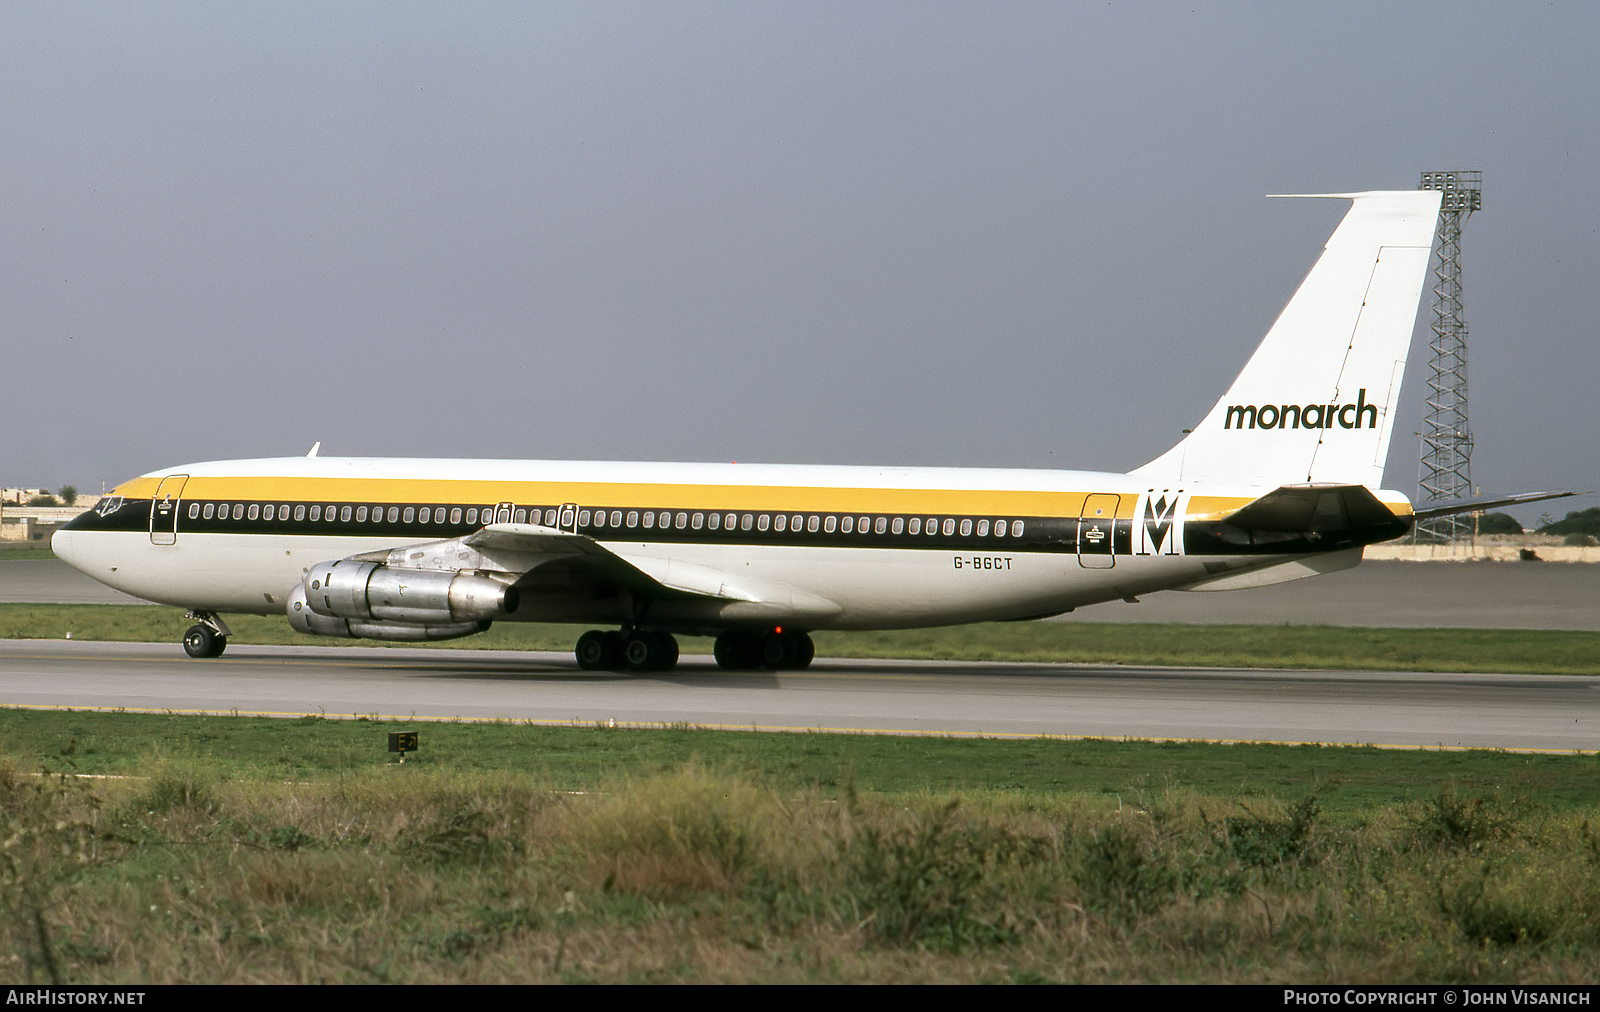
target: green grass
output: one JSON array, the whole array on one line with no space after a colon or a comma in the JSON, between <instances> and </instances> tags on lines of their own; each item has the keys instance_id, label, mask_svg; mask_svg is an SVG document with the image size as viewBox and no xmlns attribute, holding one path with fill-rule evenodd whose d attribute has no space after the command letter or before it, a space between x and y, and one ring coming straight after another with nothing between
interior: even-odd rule
<instances>
[{"instance_id":1,"label":"green grass","mask_svg":"<svg viewBox=\"0 0 1600 1012\"><path fill-rule=\"evenodd\" d=\"M1426 800L1446 784L1508 798L1538 796L1544 804L1568 808L1600 805L1600 756L1512 755L1488 750L1437 752L1338 746L983 739L824 733L764 734L691 728L649 730L465 722L421 723L0 709L0 743L21 768L119 775L135 773L154 755L203 763L218 776L294 779L344 773L388 764L387 732L418 729L423 748L406 761L409 769L530 775L564 790L591 790L613 778L663 774L693 761L786 790L814 790L836 796L847 782L874 792L1002 791L1026 795L1073 793L1137 803L1138 798L1174 789L1217 798L1297 798L1316 791L1329 812L1356 812L1366 807Z\"/></svg>"},{"instance_id":2,"label":"green grass","mask_svg":"<svg viewBox=\"0 0 1600 1012\"><path fill-rule=\"evenodd\" d=\"M1185 666L1319 668L1569 674L1600 674L1600 632L1438 629L1377 629L1312 626L1126 625L1060 622L978 624L939 629L865 633L818 632L815 637L819 657L1069 662ZM77 639L176 643L189 624L178 610L153 606L0 604L0 638ZM485 634L435 645L443 649L570 650L581 627L500 622ZM372 641L338 640L295 634L280 617L225 616L235 634L231 643L378 646ZM710 640L683 636L684 653L710 653Z\"/></svg>"},{"instance_id":3,"label":"green grass","mask_svg":"<svg viewBox=\"0 0 1600 1012\"><path fill-rule=\"evenodd\" d=\"M16 560L56 559L54 553L48 546L48 542L0 542L0 561Z\"/></svg>"},{"instance_id":4,"label":"green grass","mask_svg":"<svg viewBox=\"0 0 1600 1012\"><path fill-rule=\"evenodd\" d=\"M177 982L917 982L1584 983L1600 974L1600 783L1595 758L1380 752L1371 749L988 741L459 725L424 726L422 752L400 767L381 751L385 724L0 710L0 972L8 982L130 985ZM117 768L128 780L31 774Z\"/></svg>"}]
</instances>

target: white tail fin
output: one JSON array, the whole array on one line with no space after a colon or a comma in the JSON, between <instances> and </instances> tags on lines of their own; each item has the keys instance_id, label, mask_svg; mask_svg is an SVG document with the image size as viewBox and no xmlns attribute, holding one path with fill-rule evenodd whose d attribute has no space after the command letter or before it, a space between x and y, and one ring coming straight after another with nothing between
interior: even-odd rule
<instances>
[{"instance_id":1,"label":"white tail fin","mask_svg":"<svg viewBox=\"0 0 1600 1012\"><path fill-rule=\"evenodd\" d=\"M1351 199L1354 204L1325 246L1325 251L1226 394L1188 436L1170 451L1132 473L1179 484L1206 482L1268 486L1304 482L1335 482L1380 486L1404 369L1438 219L1440 192L1419 190L1310 195Z\"/></svg>"}]
</instances>

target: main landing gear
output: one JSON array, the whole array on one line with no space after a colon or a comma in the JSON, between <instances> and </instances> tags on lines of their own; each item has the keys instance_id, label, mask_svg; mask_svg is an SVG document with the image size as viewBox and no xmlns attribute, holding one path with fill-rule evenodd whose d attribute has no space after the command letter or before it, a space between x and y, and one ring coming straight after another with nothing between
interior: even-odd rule
<instances>
[{"instance_id":1,"label":"main landing gear","mask_svg":"<svg viewBox=\"0 0 1600 1012\"><path fill-rule=\"evenodd\" d=\"M226 648L227 639L231 632L221 618L212 612L195 610L187 613L186 617L198 621L185 634L182 641L185 651L191 658L202 659L213 659L221 656Z\"/></svg>"},{"instance_id":2,"label":"main landing gear","mask_svg":"<svg viewBox=\"0 0 1600 1012\"><path fill-rule=\"evenodd\" d=\"M611 631L591 630L580 636L575 649L576 662L584 670L599 670L643 672L672 670L680 657L677 640L670 633L640 630ZM794 670L808 668L814 657L814 644L807 633L775 629L766 631L727 630L716 638L713 653L718 666L726 670Z\"/></svg>"},{"instance_id":3,"label":"main landing gear","mask_svg":"<svg viewBox=\"0 0 1600 1012\"><path fill-rule=\"evenodd\" d=\"M719 667L728 670L752 670L762 668L773 670L794 670L807 668L815 657L814 641L805 633L778 629L764 632L744 630L728 630L717 637L714 646L714 657Z\"/></svg>"},{"instance_id":4,"label":"main landing gear","mask_svg":"<svg viewBox=\"0 0 1600 1012\"><path fill-rule=\"evenodd\" d=\"M577 662L583 670L626 670L635 672L666 671L675 667L679 658L679 645L670 633L638 630L623 632L606 632L591 630L580 637L575 650Z\"/></svg>"}]
</instances>

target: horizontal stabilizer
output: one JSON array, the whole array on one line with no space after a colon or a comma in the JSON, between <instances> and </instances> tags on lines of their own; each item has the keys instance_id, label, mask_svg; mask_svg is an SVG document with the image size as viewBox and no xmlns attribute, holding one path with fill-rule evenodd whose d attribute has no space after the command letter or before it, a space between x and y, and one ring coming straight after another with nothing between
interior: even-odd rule
<instances>
[{"instance_id":1,"label":"horizontal stabilizer","mask_svg":"<svg viewBox=\"0 0 1600 1012\"><path fill-rule=\"evenodd\" d=\"M1507 506L1586 494L1573 491L1550 491L1522 493L1512 495L1454 500L1433 504L1415 510L1414 515L1418 520L1484 510Z\"/></svg>"},{"instance_id":2,"label":"horizontal stabilizer","mask_svg":"<svg viewBox=\"0 0 1600 1012\"><path fill-rule=\"evenodd\" d=\"M1223 518L1221 522L1248 530L1290 533L1339 531L1393 524L1399 518L1363 485L1301 484L1282 486Z\"/></svg>"}]
</instances>

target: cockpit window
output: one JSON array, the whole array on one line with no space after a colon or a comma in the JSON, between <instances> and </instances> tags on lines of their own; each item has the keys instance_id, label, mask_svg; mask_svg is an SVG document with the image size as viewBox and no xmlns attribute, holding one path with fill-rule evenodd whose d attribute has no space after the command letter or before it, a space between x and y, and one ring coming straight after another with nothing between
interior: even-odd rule
<instances>
[{"instance_id":1,"label":"cockpit window","mask_svg":"<svg viewBox=\"0 0 1600 1012\"><path fill-rule=\"evenodd\" d=\"M107 516L121 508L124 501L124 497L120 495L113 495L101 499L96 508L96 512L102 516Z\"/></svg>"}]
</instances>

